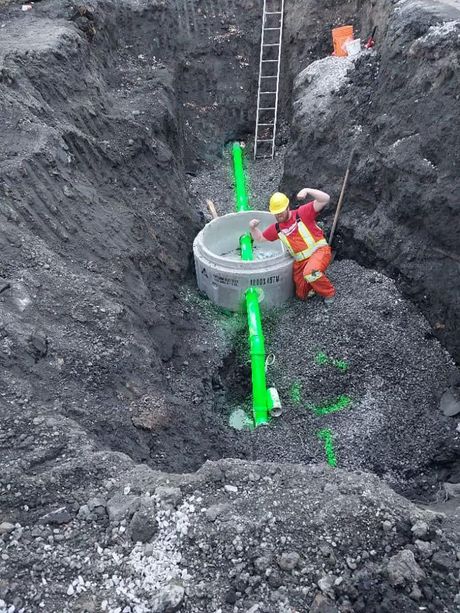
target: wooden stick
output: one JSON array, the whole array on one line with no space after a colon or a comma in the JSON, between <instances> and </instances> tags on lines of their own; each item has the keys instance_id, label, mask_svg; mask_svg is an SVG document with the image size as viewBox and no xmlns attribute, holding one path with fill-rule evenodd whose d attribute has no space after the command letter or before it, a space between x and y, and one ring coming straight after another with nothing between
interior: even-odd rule
<instances>
[{"instance_id":1,"label":"wooden stick","mask_svg":"<svg viewBox=\"0 0 460 613\"><path fill-rule=\"evenodd\" d=\"M213 219L214 219L218 218L218 214L215 207L214 203L210 200L206 200L206 203Z\"/></svg>"},{"instance_id":2,"label":"wooden stick","mask_svg":"<svg viewBox=\"0 0 460 613\"><path fill-rule=\"evenodd\" d=\"M460 262L460 256L453 253L437 247L433 247L433 250L438 253L455 261Z\"/></svg>"},{"instance_id":3,"label":"wooden stick","mask_svg":"<svg viewBox=\"0 0 460 613\"><path fill-rule=\"evenodd\" d=\"M353 147L348 164L343 182L341 191L336 211L333 222L333 224L329 238L329 245L332 246L333 237L337 226L338 220L342 206L345 191L348 181L351 166L352 162L355 152L355 147Z\"/></svg>"}]
</instances>

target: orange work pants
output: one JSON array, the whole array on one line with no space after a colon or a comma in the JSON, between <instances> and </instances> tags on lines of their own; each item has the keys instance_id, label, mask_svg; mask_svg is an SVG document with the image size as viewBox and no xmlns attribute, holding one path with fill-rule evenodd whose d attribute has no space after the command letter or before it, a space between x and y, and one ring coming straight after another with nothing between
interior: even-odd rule
<instances>
[{"instance_id":1,"label":"orange work pants","mask_svg":"<svg viewBox=\"0 0 460 613\"><path fill-rule=\"evenodd\" d=\"M324 297L331 297L335 295L335 288L324 273L331 261L332 254L330 246L326 246L318 249L307 259L299 262L294 262L293 271L293 279L295 284L296 296L305 301L310 290Z\"/></svg>"}]
</instances>

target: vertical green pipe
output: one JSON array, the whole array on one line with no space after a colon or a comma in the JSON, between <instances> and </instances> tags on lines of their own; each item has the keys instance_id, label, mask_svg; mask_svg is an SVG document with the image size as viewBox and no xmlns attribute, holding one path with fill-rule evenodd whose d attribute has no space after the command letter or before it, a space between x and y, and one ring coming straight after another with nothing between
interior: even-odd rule
<instances>
[{"instance_id":1,"label":"vertical green pipe","mask_svg":"<svg viewBox=\"0 0 460 613\"><path fill-rule=\"evenodd\" d=\"M251 261L254 259L253 254L252 242L252 238L250 234L245 234L240 237L241 259L244 261Z\"/></svg>"},{"instance_id":2,"label":"vertical green pipe","mask_svg":"<svg viewBox=\"0 0 460 613\"><path fill-rule=\"evenodd\" d=\"M236 207L237 212L250 210L247 193L243 159L243 152L241 147L238 143L234 143L232 149L235 185Z\"/></svg>"},{"instance_id":3,"label":"vertical green pipe","mask_svg":"<svg viewBox=\"0 0 460 613\"><path fill-rule=\"evenodd\" d=\"M243 152L241 147L238 143L234 143L232 149L233 161L236 208L237 212L250 210L247 193L245 173L244 169ZM240 238L241 256L242 260L247 261L253 260L252 238L249 232Z\"/></svg>"},{"instance_id":4,"label":"vertical green pipe","mask_svg":"<svg viewBox=\"0 0 460 613\"><path fill-rule=\"evenodd\" d=\"M249 336L252 377L253 415L254 423L256 427L261 424L268 423L269 419L265 369L265 345L261 321L258 290L250 287L245 294ZM247 193L244 170L242 149L238 143L234 143L232 150L235 184L236 206L237 212L250 210ZM246 233L240 239L241 254L242 260L247 261L253 260L252 239L250 233Z\"/></svg>"}]
</instances>

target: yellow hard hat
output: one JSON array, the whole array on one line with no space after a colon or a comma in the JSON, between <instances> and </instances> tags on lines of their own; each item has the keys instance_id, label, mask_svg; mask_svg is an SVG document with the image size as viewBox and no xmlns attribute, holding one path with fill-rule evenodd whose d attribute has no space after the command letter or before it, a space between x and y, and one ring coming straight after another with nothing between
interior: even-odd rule
<instances>
[{"instance_id":1,"label":"yellow hard hat","mask_svg":"<svg viewBox=\"0 0 460 613\"><path fill-rule=\"evenodd\" d=\"M269 204L269 211L273 214L277 214L281 213L286 210L289 205L289 199L284 193L276 192L271 196Z\"/></svg>"}]
</instances>

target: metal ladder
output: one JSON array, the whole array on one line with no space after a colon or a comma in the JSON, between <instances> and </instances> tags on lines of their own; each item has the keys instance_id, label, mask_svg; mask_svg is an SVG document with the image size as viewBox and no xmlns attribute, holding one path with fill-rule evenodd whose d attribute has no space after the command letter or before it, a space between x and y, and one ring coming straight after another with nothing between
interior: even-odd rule
<instances>
[{"instance_id":1,"label":"metal ladder","mask_svg":"<svg viewBox=\"0 0 460 613\"><path fill-rule=\"evenodd\" d=\"M279 87L282 40L284 17L284 0L264 0L263 11L259 73L256 122L254 149L254 160L258 157L269 157L273 158L275 150L275 144L278 109Z\"/></svg>"}]
</instances>

